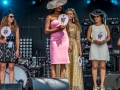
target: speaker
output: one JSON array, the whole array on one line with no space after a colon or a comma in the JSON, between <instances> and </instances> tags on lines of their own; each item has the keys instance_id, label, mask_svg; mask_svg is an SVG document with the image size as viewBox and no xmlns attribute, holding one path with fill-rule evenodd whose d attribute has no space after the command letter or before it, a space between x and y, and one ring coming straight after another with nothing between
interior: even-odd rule
<instances>
[{"instance_id":1,"label":"speaker","mask_svg":"<svg viewBox=\"0 0 120 90\"><path fill-rule=\"evenodd\" d=\"M107 88L108 87L117 89L120 88L120 73L115 73L117 74L107 74L105 80L105 87Z\"/></svg>"},{"instance_id":2,"label":"speaker","mask_svg":"<svg viewBox=\"0 0 120 90\"><path fill-rule=\"evenodd\" d=\"M20 84L0 84L0 90L22 90L22 85Z\"/></svg>"},{"instance_id":3,"label":"speaker","mask_svg":"<svg viewBox=\"0 0 120 90\"><path fill-rule=\"evenodd\" d=\"M84 85L84 90L93 90L93 83L92 74L92 70L90 69L87 70L86 68L86 71L83 71L83 75Z\"/></svg>"},{"instance_id":4,"label":"speaker","mask_svg":"<svg viewBox=\"0 0 120 90\"><path fill-rule=\"evenodd\" d=\"M68 79L66 78L32 78L32 86L31 90L69 90L69 86Z\"/></svg>"},{"instance_id":5,"label":"speaker","mask_svg":"<svg viewBox=\"0 0 120 90\"><path fill-rule=\"evenodd\" d=\"M113 73L109 74L106 74L105 81L105 86L106 90L118 90L120 89L120 73ZM93 90L93 83L92 74L91 74L87 72L86 75L84 72L84 87L85 85L84 90ZM110 88L111 89L109 89L109 88Z\"/></svg>"},{"instance_id":6,"label":"speaker","mask_svg":"<svg viewBox=\"0 0 120 90\"><path fill-rule=\"evenodd\" d=\"M111 56L110 57L110 61L112 65L111 71L114 72L118 71L117 70L117 57Z\"/></svg>"}]
</instances>

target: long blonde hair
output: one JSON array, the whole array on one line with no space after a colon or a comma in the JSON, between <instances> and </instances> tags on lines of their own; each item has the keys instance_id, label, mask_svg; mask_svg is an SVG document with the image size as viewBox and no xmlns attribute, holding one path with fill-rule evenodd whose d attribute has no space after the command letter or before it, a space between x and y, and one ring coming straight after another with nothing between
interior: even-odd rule
<instances>
[{"instance_id":1,"label":"long blonde hair","mask_svg":"<svg viewBox=\"0 0 120 90\"><path fill-rule=\"evenodd\" d=\"M1 21L0 30L5 26L8 26L8 18L9 14L8 16L4 16ZM15 18L11 24L11 28L15 33L18 28L17 24L15 20ZM10 14L12 14L11 12Z\"/></svg>"},{"instance_id":2,"label":"long blonde hair","mask_svg":"<svg viewBox=\"0 0 120 90\"><path fill-rule=\"evenodd\" d=\"M80 32L82 32L79 22L77 15L74 9L73 8L69 8L64 12L67 13L68 11L72 11L74 15L74 19L73 17L74 21L73 23L77 26L78 30L80 30ZM67 27L69 28L68 25Z\"/></svg>"}]
</instances>

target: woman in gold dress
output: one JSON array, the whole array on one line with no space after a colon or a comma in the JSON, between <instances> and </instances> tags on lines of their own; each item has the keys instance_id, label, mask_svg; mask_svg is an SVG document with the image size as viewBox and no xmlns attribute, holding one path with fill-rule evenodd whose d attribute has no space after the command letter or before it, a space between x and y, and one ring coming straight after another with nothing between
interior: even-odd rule
<instances>
[{"instance_id":1,"label":"woman in gold dress","mask_svg":"<svg viewBox=\"0 0 120 90\"><path fill-rule=\"evenodd\" d=\"M78 60L78 56L82 56L81 46L80 39L80 34L81 30L77 16L74 9L70 8L66 10L66 14L69 16L69 22L67 26L67 30L69 35L70 42L69 53L70 65L69 63L66 67L66 76L68 79L70 84L70 88L72 88L69 90L84 90L83 79L82 67L80 65L79 67Z\"/></svg>"}]
</instances>

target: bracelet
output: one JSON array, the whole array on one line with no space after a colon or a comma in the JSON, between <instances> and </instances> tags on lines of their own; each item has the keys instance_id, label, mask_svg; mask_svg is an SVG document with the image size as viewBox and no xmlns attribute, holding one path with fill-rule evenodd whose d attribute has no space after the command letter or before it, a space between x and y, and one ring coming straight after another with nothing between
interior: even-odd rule
<instances>
[{"instance_id":1,"label":"bracelet","mask_svg":"<svg viewBox=\"0 0 120 90\"><path fill-rule=\"evenodd\" d=\"M92 38L92 42L93 44L93 40Z\"/></svg>"},{"instance_id":2,"label":"bracelet","mask_svg":"<svg viewBox=\"0 0 120 90\"><path fill-rule=\"evenodd\" d=\"M104 40L104 43L108 42L106 41L108 40Z\"/></svg>"},{"instance_id":3,"label":"bracelet","mask_svg":"<svg viewBox=\"0 0 120 90\"><path fill-rule=\"evenodd\" d=\"M19 52L19 50L15 51L18 52Z\"/></svg>"}]
</instances>

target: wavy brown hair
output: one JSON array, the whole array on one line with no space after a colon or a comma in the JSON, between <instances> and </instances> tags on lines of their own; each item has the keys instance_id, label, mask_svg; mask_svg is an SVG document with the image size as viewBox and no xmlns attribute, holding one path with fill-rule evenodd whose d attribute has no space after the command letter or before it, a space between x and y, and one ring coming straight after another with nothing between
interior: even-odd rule
<instances>
[{"instance_id":1,"label":"wavy brown hair","mask_svg":"<svg viewBox=\"0 0 120 90\"><path fill-rule=\"evenodd\" d=\"M73 17L74 21L73 23L77 26L78 30L80 30L80 32L82 32L79 22L77 15L74 9L73 8L69 8L64 12L67 13L68 11L72 11L74 15L74 19ZM67 30L69 28L67 25Z\"/></svg>"},{"instance_id":2,"label":"wavy brown hair","mask_svg":"<svg viewBox=\"0 0 120 90\"><path fill-rule=\"evenodd\" d=\"M11 13L8 15L3 17L1 21L0 27L0 31L4 26L9 26L8 23L8 18L10 14L13 14ZM15 18L11 24L11 28L15 33L18 28Z\"/></svg>"}]
</instances>

